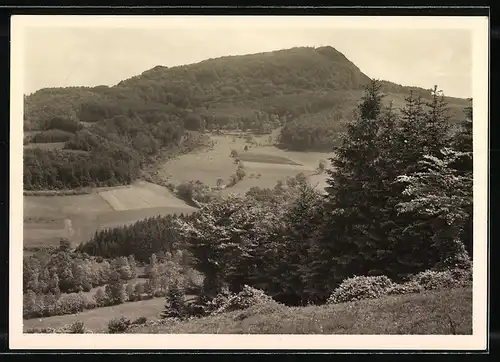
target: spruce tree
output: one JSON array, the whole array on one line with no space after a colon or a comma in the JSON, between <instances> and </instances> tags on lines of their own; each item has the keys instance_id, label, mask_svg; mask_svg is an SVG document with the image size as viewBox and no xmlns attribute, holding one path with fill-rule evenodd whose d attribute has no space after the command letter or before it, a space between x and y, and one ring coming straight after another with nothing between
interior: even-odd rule
<instances>
[{"instance_id":1,"label":"spruce tree","mask_svg":"<svg viewBox=\"0 0 500 362\"><path fill-rule=\"evenodd\" d=\"M424 102L420 97L416 98L411 94L406 100L406 105L403 109L398 135L399 143L394 152L399 154L400 159L398 163L399 175L418 175L427 173L427 165L423 160L427 157L442 157L441 150L450 144L450 132L448 110L443 93L435 86L431 91L431 100ZM396 225L391 231L389 236L396 258L394 268L398 272L392 279L397 279L416 272L431 268L440 261L440 253L435 244L436 223L429 222L429 216L410 208L402 213L400 208L395 207L397 214L392 217ZM410 178L401 177L395 186L395 190L399 191L398 204L407 204L413 201L413 196L403 190L411 189Z\"/></svg>"},{"instance_id":2,"label":"spruce tree","mask_svg":"<svg viewBox=\"0 0 500 362\"><path fill-rule=\"evenodd\" d=\"M185 293L184 292L177 281L174 281L169 287L166 296L165 310L161 312L161 318L177 318L181 319L185 317L186 313Z\"/></svg>"},{"instance_id":3,"label":"spruce tree","mask_svg":"<svg viewBox=\"0 0 500 362\"><path fill-rule=\"evenodd\" d=\"M376 245L384 236L379 234L375 216L378 211L375 206L380 203L377 191L380 176L377 163L380 156L378 137L383 96L380 83L373 79L366 90L358 109L355 120L347 124L347 129L340 145L334 148L334 156L330 158L331 168L327 170L327 195L325 207L327 220L322 235L311 247L312 262L310 271L307 277L309 291L314 291L318 300L325 300L340 281L357 273L366 274L371 270L379 268L376 264Z\"/></svg>"}]
</instances>

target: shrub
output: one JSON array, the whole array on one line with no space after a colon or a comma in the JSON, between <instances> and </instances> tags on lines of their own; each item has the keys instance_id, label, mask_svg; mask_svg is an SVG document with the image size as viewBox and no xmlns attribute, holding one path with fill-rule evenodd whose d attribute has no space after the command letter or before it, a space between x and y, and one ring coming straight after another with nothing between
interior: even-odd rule
<instances>
[{"instance_id":1,"label":"shrub","mask_svg":"<svg viewBox=\"0 0 500 362\"><path fill-rule=\"evenodd\" d=\"M388 289L387 294L390 295L399 295L416 293L420 293L423 289L421 285L413 281L409 282L408 282L400 284L395 284Z\"/></svg>"},{"instance_id":2,"label":"shrub","mask_svg":"<svg viewBox=\"0 0 500 362\"><path fill-rule=\"evenodd\" d=\"M328 304L340 303L365 299L375 299L387 294L388 290L393 286L393 282L386 276L354 276L354 277L346 279L337 287L327 301Z\"/></svg>"},{"instance_id":3,"label":"shrub","mask_svg":"<svg viewBox=\"0 0 500 362\"><path fill-rule=\"evenodd\" d=\"M124 317L120 317L122 318L116 318L109 321L108 326L108 332L112 334L121 333L125 332L129 327L131 323L130 320Z\"/></svg>"},{"instance_id":4,"label":"shrub","mask_svg":"<svg viewBox=\"0 0 500 362\"><path fill-rule=\"evenodd\" d=\"M323 173L325 171L326 165L326 161L323 159L321 159L318 163L318 173Z\"/></svg>"},{"instance_id":5,"label":"shrub","mask_svg":"<svg viewBox=\"0 0 500 362\"><path fill-rule=\"evenodd\" d=\"M88 310L97 308L98 306L96 301L92 299L93 300L88 300L86 305L85 308L88 309Z\"/></svg>"},{"instance_id":6,"label":"shrub","mask_svg":"<svg viewBox=\"0 0 500 362\"><path fill-rule=\"evenodd\" d=\"M88 302L84 295L80 293L72 293L68 294L62 294L57 304L59 314L73 314L82 312L85 308Z\"/></svg>"},{"instance_id":7,"label":"shrub","mask_svg":"<svg viewBox=\"0 0 500 362\"><path fill-rule=\"evenodd\" d=\"M237 176L238 180L242 180L245 177L246 173L245 168L244 170L244 165L240 162L237 168L236 174L236 178Z\"/></svg>"},{"instance_id":8,"label":"shrub","mask_svg":"<svg viewBox=\"0 0 500 362\"><path fill-rule=\"evenodd\" d=\"M68 328L68 332L72 334L84 334L86 331L84 323L81 321L74 321Z\"/></svg>"},{"instance_id":9,"label":"shrub","mask_svg":"<svg viewBox=\"0 0 500 362\"><path fill-rule=\"evenodd\" d=\"M227 187L231 187L237 184L239 180L237 175L236 174L232 174L230 177L229 181L228 182Z\"/></svg>"},{"instance_id":10,"label":"shrub","mask_svg":"<svg viewBox=\"0 0 500 362\"><path fill-rule=\"evenodd\" d=\"M270 296L266 295L264 291L245 285L242 291L237 294L230 293L226 288L214 298L208 302L205 308L205 313L212 315L238 310L243 310L256 305L269 304L277 303Z\"/></svg>"},{"instance_id":11,"label":"shrub","mask_svg":"<svg viewBox=\"0 0 500 362\"><path fill-rule=\"evenodd\" d=\"M134 322L131 323L137 325L142 325L147 323L147 318L145 317L141 317L137 318Z\"/></svg>"},{"instance_id":12,"label":"shrub","mask_svg":"<svg viewBox=\"0 0 500 362\"><path fill-rule=\"evenodd\" d=\"M449 288L453 288L463 286L468 283L472 281L472 270L456 269L450 269L441 271L427 270L419 273L411 277L410 281L417 283L421 286L426 290L432 290Z\"/></svg>"}]
</instances>

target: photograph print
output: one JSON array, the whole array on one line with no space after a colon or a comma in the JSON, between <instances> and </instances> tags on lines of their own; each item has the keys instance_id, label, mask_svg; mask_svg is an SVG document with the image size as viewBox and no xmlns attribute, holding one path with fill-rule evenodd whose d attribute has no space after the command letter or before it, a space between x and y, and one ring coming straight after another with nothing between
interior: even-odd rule
<instances>
[{"instance_id":1,"label":"photograph print","mask_svg":"<svg viewBox=\"0 0 500 362\"><path fill-rule=\"evenodd\" d=\"M409 17L247 16L17 16L12 18L11 173L11 348L121 349L136 348L254 348L323 349L349 348L485 349L487 344L487 271L488 17Z\"/></svg>"}]
</instances>

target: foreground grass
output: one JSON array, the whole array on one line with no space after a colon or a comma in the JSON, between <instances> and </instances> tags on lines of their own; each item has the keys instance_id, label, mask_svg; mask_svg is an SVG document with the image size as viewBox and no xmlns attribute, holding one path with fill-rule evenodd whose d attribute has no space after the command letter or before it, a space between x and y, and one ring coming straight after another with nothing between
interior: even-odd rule
<instances>
[{"instance_id":1,"label":"foreground grass","mask_svg":"<svg viewBox=\"0 0 500 362\"><path fill-rule=\"evenodd\" d=\"M391 296L373 300L366 300L335 305L313 306L298 308L291 308L280 305L255 306L243 311L237 311L221 315L176 322L164 325L134 327L128 333L174 334L181 333L226 334L437 334L472 334L472 288L455 289L400 296Z\"/></svg>"}]
</instances>

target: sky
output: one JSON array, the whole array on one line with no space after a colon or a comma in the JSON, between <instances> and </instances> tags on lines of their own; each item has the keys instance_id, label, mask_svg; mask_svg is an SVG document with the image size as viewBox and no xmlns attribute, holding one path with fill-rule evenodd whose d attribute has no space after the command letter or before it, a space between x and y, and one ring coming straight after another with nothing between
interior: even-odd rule
<instances>
[{"instance_id":1,"label":"sky","mask_svg":"<svg viewBox=\"0 0 500 362\"><path fill-rule=\"evenodd\" d=\"M144 23L134 25L130 22L114 26L94 24L82 25L55 24L39 26L35 25L24 28L24 93L28 94L45 87L112 85L143 72L157 65L172 66L194 63L207 59L230 55L238 55L285 49L298 46L331 46L341 52L368 76L390 81L404 85L431 88L436 84L447 96L472 97L472 32L466 29L428 28L385 28L381 25L374 27L330 27L328 23L312 22L275 22L263 21L255 23L248 20L242 21L204 23L200 21L170 22L166 20L160 25L149 27Z\"/></svg>"}]
</instances>

